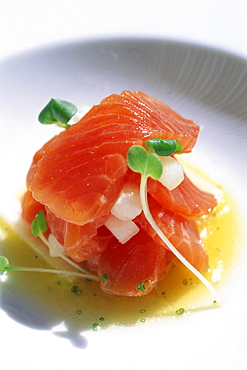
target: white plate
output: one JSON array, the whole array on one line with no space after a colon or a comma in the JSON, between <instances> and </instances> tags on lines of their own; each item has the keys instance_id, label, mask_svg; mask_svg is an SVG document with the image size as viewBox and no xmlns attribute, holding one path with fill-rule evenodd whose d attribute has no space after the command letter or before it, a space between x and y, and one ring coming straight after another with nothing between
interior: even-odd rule
<instances>
[{"instance_id":1,"label":"white plate","mask_svg":"<svg viewBox=\"0 0 247 370\"><path fill-rule=\"evenodd\" d=\"M244 229L247 230L246 175L247 143L247 65L245 60L223 52L199 46L172 41L145 39L113 39L73 43L32 51L3 61L1 65L1 134L0 138L1 182L0 215L12 220L15 203L15 195L25 186L25 177L32 155L53 132L52 128L45 128L37 123L37 114L52 96L78 103L94 104L109 94L127 89L140 90L167 103L186 117L193 119L205 127L196 147L193 159L196 164L202 163L207 173L226 186L234 196L242 216ZM1 325L1 369L64 369L69 368L100 369L207 369L244 368L247 363L246 347L246 270L247 256L244 248L234 269L221 292L224 305L218 309L195 312L179 318L166 318L136 327L115 326L96 332L89 330L82 333L79 339L55 335L46 323L34 325L35 320L25 307L18 307L15 301L7 304L2 296Z\"/></svg>"}]
</instances>

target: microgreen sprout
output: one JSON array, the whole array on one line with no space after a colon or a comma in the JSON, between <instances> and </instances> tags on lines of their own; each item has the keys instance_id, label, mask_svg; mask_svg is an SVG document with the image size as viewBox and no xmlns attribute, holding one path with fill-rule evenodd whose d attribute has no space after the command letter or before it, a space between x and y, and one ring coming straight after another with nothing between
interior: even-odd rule
<instances>
[{"instance_id":1,"label":"microgreen sprout","mask_svg":"<svg viewBox=\"0 0 247 370\"><path fill-rule=\"evenodd\" d=\"M172 252L207 288L213 296L215 301L220 302L216 291L207 279L193 266L185 259L164 234L155 221L150 211L147 196L147 180L149 176L157 180L159 179L162 173L162 163L156 152L162 152L164 156L165 150L162 151L163 144L161 139L154 139L146 141L145 146L152 151L148 153L143 146L135 145L131 146L127 154L127 161L130 169L141 174L140 191L140 199L144 215L149 223L161 239ZM177 150L181 152L182 150L180 143L177 143L173 149ZM142 290L142 286L140 283L137 288L138 290Z\"/></svg>"},{"instance_id":2,"label":"microgreen sprout","mask_svg":"<svg viewBox=\"0 0 247 370\"><path fill-rule=\"evenodd\" d=\"M32 234L36 237L41 237L42 239L43 233L45 233L46 232L48 228L44 212L45 211L41 210L36 215L31 225Z\"/></svg>"},{"instance_id":3,"label":"microgreen sprout","mask_svg":"<svg viewBox=\"0 0 247 370\"><path fill-rule=\"evenodd\" d=\"M95 275L91 274L86 270L76 263L70 259L64 254L53 247L49 242L44 235L48 228L44 212L43 210L38 212L31 225L31 229L34 236L39 237L46 246L58 256L68 263L70 265L76 269L76 271L58 270L54 269L50 269L31 267L26 267L14 266L10 265L8 260L5 256L0 256L0 275L6 272L11 271L28 271L35 272L54 273L58 274L71 275L93 280L99 281L99 278Z\"/></svg>"},{"instance_id":4,"label":"microgreen sprout","mask_svg":"<svg viewBox=\"0 0 247 370\"><path fill-rule=\"evenodd\" d=\"M145 145L147 149L151 152L155 152L158 156L169 156L176 152L181 154L182 150L182 146L177 140L173 139L169 139L153 138L155 139L150 139L145 142Z\"/></svg>"},{"instance_id":5,"label":"microgreen sprout","mask_svg":"<svg viewBox=\"0 0 247 370\"><path fill-rule=\"evenodd\" d=\"M85 278L90 278L96 280L100 280L96 276L89 274L87 270L84 269L79 265L66 256L63 252L61 252L57 249L54 248L50 242L49 244L49 242L44 235L48 228L44 212L43 210L42 210L37 213L31 225L31 229L33 234L35 237L39 237L46 246L58 256L61 258L73 267L78 270L83 274Z\"/></svg>"},{"instance_id":6,"label":"microgreen sprout","mask_svg":"<svg viewBox=\"0 0 247 370\"><path fill-rule=\"evenodd\" d=\"M73 104L69 102L59 99L51 99L48 103L39 114L38 119L42 124L56 124L61 127L67 129L71 126L68 123L71 118L75 115L77 111L77 107Z\"/></svg>"},{"instance_id":7,"label":"microgreen sprout","mask_svg":"<svg viewBox=\"0 0 247 370\"><path fill-rule=\"evenodd\" d=\"M149 176L157 180L161 177L162 171L162 164L158 156L154 153L150 153L146 151L144 147L137 145L133 145L129 150L127 154L127 159L130 169L134 171L142 174L142 178L146 180Z\"/></svg>"},{"instance_id":8,"label":"microgreen sprout","mask_svg":"<svg viewBox=\"0 0 247 370\"><path fill-rule=\"evenodd\" d=\"M3 256L0 256L0 275L4 273L4 272L8 270L9 266L9 262L7 258Z\"/></svg>"},{"instance_id":9,"label":"microgreen sprout","mask_svg":"<svg viewBox=\"0 0 247 370\"><path fill-rule=\"evenodd\" d=\"M14 266L9 264L9 260L4 256L0 256L0 275L11 271L34 272L51 273L69 275L71 275L85 278L89 276L89 274L85 275L85 274L81 272L62 270L50 269L42 268L32 267ZM95 276L93 277L90 275L92 280L92 278L96 280L98 280L99 279Z\"/></svg>"}]
</instances>

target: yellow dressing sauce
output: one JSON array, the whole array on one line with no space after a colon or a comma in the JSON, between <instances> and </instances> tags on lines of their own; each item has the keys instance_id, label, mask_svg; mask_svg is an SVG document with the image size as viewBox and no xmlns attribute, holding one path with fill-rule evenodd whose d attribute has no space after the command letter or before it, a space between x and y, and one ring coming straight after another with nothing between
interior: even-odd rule
<instances>
[{"instance_id":1,"label":"yellow dressing sauce","mask_svg":"<svg viewBox=\"0 0 247 370\"><path fill-rule=\"evenodd\" d=\"M133 325L137 323L143 325L149 321L185 312L186 313L214 307L210 293L201 282L178 261L174 261L162 280L153 291L146 296L140 297L120 297L107 294L101 291L99 283L78 278L69 279L63 275L35 272L10 272L2 277L3 281L1 285L2 300L1 305L6 312L15 319L28 325L32 326L34 320L39 328L44 325L48 330L63 322L69 333L78 334L83 330L105 328L111 325ZM226 278L235 262L239 245L239 238L240 232L237 211L233 201L228 194L223 193L223 198L218 205L217 209L209 216L199 219L198 223L205 249L209 256L210 271L205 275L219 293L221 285L228 282ZM50 267L39 254L17 235L14 231L4 220L0 220L0 254L6 256L12 265L36 267ZM32 317L30 324L28 317ZM25 312L20 313L20 308Z\"/></svg>"}]
</instances>

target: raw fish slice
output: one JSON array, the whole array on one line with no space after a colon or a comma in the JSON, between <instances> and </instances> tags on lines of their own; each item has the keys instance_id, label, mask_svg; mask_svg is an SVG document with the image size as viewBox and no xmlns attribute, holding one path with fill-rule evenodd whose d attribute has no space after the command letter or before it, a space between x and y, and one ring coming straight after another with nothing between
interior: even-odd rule
<instances>
[{"instance_id":1,"label":"raw fish slice","mask_svg":"<svg viewBox=\"0 0 247 370\"><path fill-rule=\"evenodd\" d=\"M103 275L107 277L107 280L101 282L101 289L107 292L118 295L131 296L139 296L148 294L154 287L164 274L164 270L171 261L173 257L173 254L160 245L153 241L144 230L142 230L126 243L123 245L118 242L114 237L112 237L106 250L101 255L99 259L98 269L98 273L100 277ZM142 283L146 290L138 289L139 283Z\"/></svg>"},{"instance_id":2,"label":"raw fish slice","mask_svg":"<svg viewBox=\"0 0 247 370\"><path fill-rule=\"evenodd\" d=\"M89 223L82 226L69 223L61 219L56 217L53 213L46 209L46 217L50 232L56 237L60 244L64 246L65 253L71 257L75 262L82 262L90 259L100 254L106 247L105 241L97 237L97 229L105 222L104 218Z\"/></svg>"},{"instance_id":3,"label":"raw fish slice","mask_svg":"<svg viewBox=\"0 0 247 370\"><path fill-rule=\"evenodd\" d=\"M39 182L41 186L37 192L33 191L34 197L44 204L59 217L69 222L83 225L91 221L104 215L108 214L119 194L124 182L124 176L127 170L127 165L125 160L120 154L115 154L104 157L80 167L70 172L68 176L58 176L53 180L52 176L50 182L46 182L47 186L42 186L42 182ZM64 167L61 166L61 173Z\"/></svg>"},{"instance_id":4,"label":"raw fish slice","mask_svg":"<svg viewBox=\"0 0 247 370\"><path fill-rule=\"evenodd\" d=\"M36 164L32 166L28 178L28 184L33 193L34 197L40 202L47 205L57 216L64 219L69 222L80 224L86 223L109 212L113 204L116 200L123 184L124 178L127 171L127 165L125 157L127 150L133 143L133 141L128 142L119 129L115 134L122 137L114 142L110 143L112 132L103 128L101 132L97 132L91 140L87 137L89 133L86 133L79 144L78 140L66 140L62 137L59 141L61 146L61 154L57 146L58 137L54 140L51 153L50 147L44 152L43 156ZM64 141L69 141L70 145L68 147ZM122 155L116 152L122 152Z\"/></svg>"},{"instance_id":5,"label":"raw fish slice","mask_svg":"<svg viewBox=\"0 0 247 370\"><path fill-rule=\"evenodd\" d=\"M185 174L184 179L181 184L174 189L170 191L158 181L151 178L148 179L148 184L147 188L149 193L155 198L160 205L169 210L187 217L197 217L211 213L215 208L217 204L217 201L213 194L204 191L198 188ZM134 172L129 170L125 180L140 185L140 175Z\"/></svg>"},{"instance_id":6,"label":"raw fish slice","mask_svg":"<svg viewBox=\"0 0 247 370\"><path fill-rule=\"evenodd\" d=\"M44 234L47 238L51 232L55 236L58 241L64 248L66 253L76 262L82 262L86 260L91 259L102 252L106 247L108 238L105 238L96 236L98 228L105 222L107 217L95 221L81 226L69 223L57 217L46 207L33 198L31 191L27 191L24 195L22 201L22 217L27 223L31 224L38 212L43 210L45 214L48 227L48 231Z\"/></svg>"},{"instance_id":7,"label":"raw fish slice","mask_svg":"<svg viewBox=\"0 0 247 370\"><path fill-rule=\"evenodd\" d=\"M159 182L154 180L151 177L148 182L148 192L162 205L167 209L185 216L190 217L197 217L211 213L215 208L217 204L217 201L213 194L203 191L193 184L187 176L185 175L184 179L180 185L174 189L170 191Z\"/></svg>"},{"instance_id":8,"label":"raw fish slice","mask_svg":"<svg viewBox=\"0 0 247 370\"><path fill-rule=\"evenodd\" d=\"M147 130L153 132L153 137L160 137L170 139L177 139L181 144L183 148L183 152L190 152L195 144L200 128L194 121L186 119L161 101L153 98L139 91L132 92L128 91L123 91L120 95L114 94L104 99L101 103L120 103L129 110L130 114L135 114L137 119L141 121L142 126Z\"/></svg>"},{"instance_id":9,"label":"raw fish slice","mask_svg":"<svg viewBox=\"0 0 247 370\"><path fill-rule=\"evenodd\" d=\"M45 211L45 206L38 202L33 198L32 193L31 191L26 191L22 199L22 219L26 221L27 223L31 224L38 212L42 210Z\"/></svg>"},{"instance_id":10,"label":"raw fish slice","mask_svg":"<svg viewBox=\"0 0 247 370\"><path fill-rule=\"evenodd\" d=\"M199 271L204 272L208 269L208 256L202 247L200 236L196 223L193 219L187 218L162 208L155 200L149 197L149 206L154 219L159 227L165 235L174 246L186 259L189 262ZM154 230L150 225L143 214L142 212L135 220L136 224L141 228L146 230L146 231L156 242L161 244L167 248L167 247L161 240Z\"/></svg>"},{"instance_id":11,"label":"raw fish slice","mask_svg":"<svg viewBox=\"0 0 247 370\"><path fill-rule=\"evenodd\" d=\"M32 181L35 175L36 171L36 167L37 163L43 156L50 144L55 140L56 140L57 136L55 136L48 141L37 151L33 157L32 162L27 175L26 182L27 188L29 189L31 181Z\"/></svg>"},{"instance_id":12,"label":"raw fish slice","mask_svg":"<svg viewBox=\"0 0 247 370\"><path fill-rule=\"evenodd\" d=\"M58 217L72 223L83 225L108 213L116 200L124 182L124 177L127 171L126 154L129 147L134 144L142 145L144 140L151 137L175 138L181 141L185 151L190 151L195 142L200 127L192 121L186 120L162 103L139 92L132 93L123 91L122 95L114 95L103 100L101 104L92 108L79 122L53 139L39 151L38 159L31 167L28 177L28 186L36 200L45 205ZM142 103L138 103L138 99L142 99ZM115 102L116 98L122 103ZM155 105L158 112L154 112Z\"/></svg>"}]
</instances>

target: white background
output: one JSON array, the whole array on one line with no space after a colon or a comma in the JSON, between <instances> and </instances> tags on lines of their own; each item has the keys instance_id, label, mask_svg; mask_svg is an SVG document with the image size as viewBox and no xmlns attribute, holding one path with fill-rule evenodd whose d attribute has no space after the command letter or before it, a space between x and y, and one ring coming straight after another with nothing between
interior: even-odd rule
<instances>
[{"instance_id":1,"label":"white background","mask_svg":"<svg viewBox=\"0 0 247 370\"><path fill-rule=\"evenodd\" d=\"M83 39L123 35L132 36L157 36L195 42L229 51L233 53L247 57L247 0L241 0L127 0L121 1L115 0L72 0L68 1L56 0L0 0L0 32L1 36L0 51L0 58L23 50L48 44L67 41L73 39Z\"/></svg>"}]
</instances>

